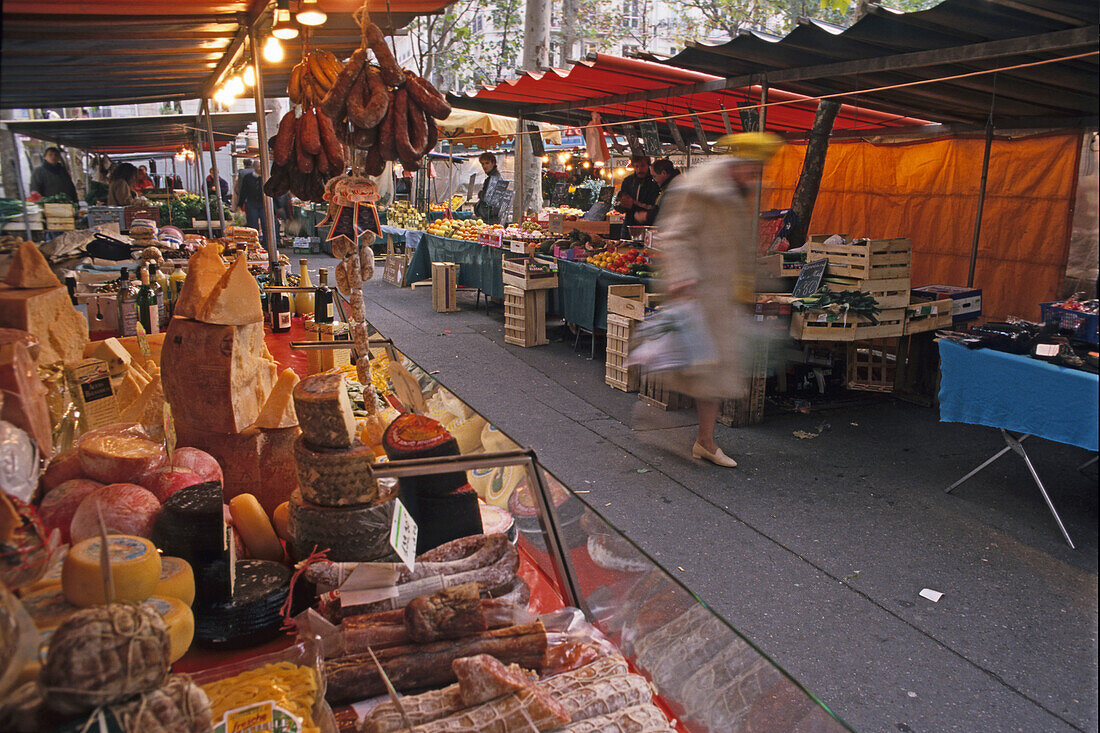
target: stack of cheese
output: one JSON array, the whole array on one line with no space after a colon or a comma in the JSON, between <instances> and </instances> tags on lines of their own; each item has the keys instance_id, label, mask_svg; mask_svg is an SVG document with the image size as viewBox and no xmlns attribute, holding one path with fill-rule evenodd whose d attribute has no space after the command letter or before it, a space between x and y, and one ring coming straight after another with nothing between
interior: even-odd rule
<instances>
[{"instance_id":1,"label":"stack of cheese","mask_svg":"<svg viewBox=\"0 0 1100 733\"><path fill-rule=\"evenodd\" d=\"M150 353L147 359L136 345L136 339L130 338L135 344L134 351L129 350L117 337L89 343L85 351L86 356L101 359L107 363L121 422L143 424L155 435L163 422L164 395L160 377L159 354L163 344L163 334L155 334L146 338ZM154 340L159 348L155 352L152 344Z\"/></svg>"},{"instance_id":2,"label":"stack of cheese","mask_svg":"<svg viewBox=\"0 0 1100 733\"><path fill-rule=\"evenodd\" d=\"M375 561L394 558L388 540L395 504L396 486L381 490L371 471L371 465L375 458L374 450L360 441L345 380L340 374L328 373L307 377L294 388L294 402L302 432L294 446L299 488L289 499L288 528L291 548L300 560L316 549L328 548L328 559L336 561Z\"/></svg>"},{"instance_id":3,"label":"stack of cheese","mask_svg":"<svg viewBox=\"0 0 1100 733\"><path fill-rule=\"evenodd\" d=\"M143 248L152 247L156 247L158 243L157 237L158 231L157 224L153 221L148 219L135 219L131 224L129 230L129 234L133 241L133 246Z\"/></svg>"},{"instance_id":4,"label":"stack of cheese","mask_svg":"<svg viewBox=\"0 0 1100 733\"><path fill-rule=\"evenodd\" d=\"M281 502L286 501L297 484L293 454L294 441L299 432L291 395L296 376L288 370L281 375L264 342L264 328L259 289L242 254L228 269L223 265L216 245L208 244L190 257L187 276L164 340L161 376L165 396L171 405L179 446L194 446L214 456L224 469L225 499L244 493L254 493L270 515Z\"/></svg>"},{"instance_id":5,"label":"stack of cheese","mask_svg":"<svg viewBox=\"0 0 1100 733\"><path fill-rule=\"evenodd\" d=\"M14 256L9 270L0 289L0 326L26 331L37 336L40 341L38 364L43 365L79 360L88 341L88 320L74 308L67 291L61 284L36 246L29 242L23 242Z\"/></svg>"},{"instance_id":6,"label":"stack of cheese","mask_svg":"<svg viewBox=\"0 0 1100 733\"><path fill-rule=\"evenodd\" d=\"M226 233L225 240L228 249L240 252L254 254L253 259L258 259L263 248L260 243L258 230L248 227L234 226L226 227Z\"/></svg>"}]
</instances>

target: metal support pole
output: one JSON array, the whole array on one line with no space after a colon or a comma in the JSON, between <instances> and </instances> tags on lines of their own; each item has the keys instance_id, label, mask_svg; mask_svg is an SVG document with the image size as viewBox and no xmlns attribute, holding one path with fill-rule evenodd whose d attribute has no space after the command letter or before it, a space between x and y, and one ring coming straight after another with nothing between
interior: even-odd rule
<instances>
[{"instance_id":1,"label":"metal support pole","mask_svg":"<svg viewBox=\"0 0 1100 733\"><path fill-rule=\"evenodd\" d=\"M13 147L15 151L15 157L11 162L16 181L18 191L17 193L22 205L22 214L25 228L26 240L33 241L33 239L26 198L30 193L24 189L21 168L21 157L19 153L19 141L13 136Z\"/></svg>"},{"instance_id":2,"label":"metal support pole","mask_svg":"<svg viewBox=\"0 0 1100 733\"><path fill-rule=\"evenodd\" d=\"M254 70L255 82L253 88L257 123L259 155L261 163L261 178L266 181L270 174L270 164L267 143L268 139L265 116L264 82L260 60L260 46L255 25L249 28L249 41L251 60ZM274 269L278 262L278 255L273 200L264 194L263 199L264 210L263 214L269 234L265 239L270 265Z\"/></svg>"},{"instance_id":3,"label":"metal support pole","mask_svg":"<svg viewBox=\"0 0 1100 733\"><path fill-rule=\"evenodd\" d=\"M756 182L754 221L754 242L759 240L760 222L760 216L762 205L763 174ZM761 103L758 112L758 130L762 133L766 131L767 103L769 87L766 79L761 86Z\"/></svg>"},{"instance_id":4,"label":"metal support pole","mask_svg":"<svg viewBox=\"0 0 1100 733\"><path fill-rule=\"evenodd\" d=\"M973 287L982 221L987 182L991 148L994 128L991 121L987 121L981 178L974 227L967 282L967 287Z\"/></svg>"},{"instance_id":5,"label":"metal support pole","mask_svg":"<svg viewBox=\"0 0 1100 733\"><path fill-rule=\"evenodd\" d=\"M214 183L216 191L217 207L219 218L221 235L224 235L225 231L224 204L221 194L220 185L220 175L218 169L216 158L216 151L208 100L204 97L202 100L202 113L204 117L205 123L207 142L209 150L211 167L213 169ZM205 183L203 185L205 189Z\"/></svg>"},{"instance_id":6,"label":"metal support pole","mask_svg":"<svg viewBox=\"0 0 1100 733\"><path fill-rule=\"evenodd\" d=\"M515 196L514 221L522 222L525 210L524 172L523 157L523 132L525 128L525 118L521 115L517 119L516 133L514 139L514 163Z\"/></svg>"},{"instance_id":7,"label":"metal support pole","mask_svg":"<svg viewBox=\"0 0 1100 733\"><path fill-rule=\"evenodd\" d=\"M211 212L209 194L204 182L201 186L203 195L206 213L206 219L209 239L213 239L213 230L211 220ZM196 165L201 161L201 135L196 131ZM218 189L220 195L220 187Z\"/></svg>"}]
</instances>

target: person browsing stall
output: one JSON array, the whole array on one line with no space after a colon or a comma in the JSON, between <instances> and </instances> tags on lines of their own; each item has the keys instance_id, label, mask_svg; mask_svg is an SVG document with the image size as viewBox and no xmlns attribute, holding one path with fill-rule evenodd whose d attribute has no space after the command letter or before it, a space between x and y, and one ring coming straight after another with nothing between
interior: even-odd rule
<instances>
[{"instance_id":1,"label":"person browsing stall","mask_svg":"<svg viewBox=\"0 0 1100 733\"><path fill-rule=\"evenodd\" d=\"M652 166L652 176L661 188L653 209L645 214L645 224L652 226L657 224L661 203L665 194L672 183L680 174L669 159L663 158L654 162Z\"/></svg>"},{"instance_id":2,"label":"person browsing stall","mask_svg":"<svg viewBox=\"0 0 1100 733\"><path fill-rule=\"evenodd\" d=\"M62 161L60 148L50 146L44 151L42 164L33 170L30 182L30 190L45 198L57 195L66 195L73 204L78 202L75 186L68 170Z\"/></svg>"},{"instance_id":3,"label":"person browsing stall","mask_svg":"<svg viewBox=\"0 0 1100 733\"><path fill-rule=\"evenodd\" d=\"M134 191L134 186L139 174L138 169L130 163L124 163L117 164L110 173L109 180L107 202L107 206L129 206L134 204L136 197Z\"/></svg>"},{"instance_id":4,"label":"person browsing stall","mask_svg":"<svg viewBox=\"0 0 1100 733\"><path fill-rule=\"evenodd\" d=\"M487 194L492 186L497 185L502 177L498 169L496 156L491 152L483 152L478 159L486 176L478 195L478 200L474 210L477 217L489 223L493 222L498 213L493 210L486 199Z\"/></svg>"},{"instance_id":5,"label":"person browsing stall","mask_svg":"<svg viewBox=\"0 0 1100 733\"><path fill-rule=\"evenodd\" d=\"M644 155L634 155L631 162L634 172L623 180L619 192L618 201L614 208L624 214L624 226L644 226L647 213L654 207L659 194L659 186L652 176L650 168L651 158Z\"/></svg>"}]
</instances>

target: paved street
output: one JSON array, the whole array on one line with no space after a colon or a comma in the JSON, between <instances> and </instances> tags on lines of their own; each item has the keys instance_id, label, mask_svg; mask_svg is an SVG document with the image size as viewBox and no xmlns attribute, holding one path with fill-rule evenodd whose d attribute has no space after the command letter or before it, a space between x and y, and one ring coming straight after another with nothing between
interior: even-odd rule
<instances>
[{"instance_id":1,"label":"paved street","mask_svg":"<svg viewBox=\"0 0 1100 733\"><path fill-rule=\"evenodd\" d=\"M834 410L801 414L770 410L763 424L741 429L719 428L718 443L742 464L732 472L690 459L694 414L661 412L603 384L603 361L574 352L562 329L550 329L551 345L528 350L504 344L501 308L475 312L473 293L459 293L460 313L434 314L429 289L407 290L380 282L365 285L369 318L398 347L517 441L535 448L546 466L602 513L859 731L1097 731L1097 467L1076 471L1089 453L1036 438L1026 445L1079 549L1069 550L1017 456L1008 455L948 496L942 490L997 450L1003 442L994 429L938 422L938 412L885 397ZM917 596L924 587L945 593L937 604ZM794 431L821 432L817 438L798 439ZM314 256L312 264L332 266L335 261Z\"/></svg>"}]
</instances>

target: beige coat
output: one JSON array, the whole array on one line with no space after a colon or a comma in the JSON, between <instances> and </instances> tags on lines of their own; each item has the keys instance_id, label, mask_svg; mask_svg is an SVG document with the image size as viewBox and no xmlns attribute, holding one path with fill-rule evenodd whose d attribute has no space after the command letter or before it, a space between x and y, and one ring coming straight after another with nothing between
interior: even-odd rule
<instances>
[{"instance_id":1,"label":"beige coat","mask_svg":"<svg viewBox=\"0 0 1100 733\"><path fill-rule=\"evenodd\" d=\"M754 298L755 256L754 191L744 190L728 176L728 167L747 164L732 157L722 157L691 169L677 178L663 200L659 225L659 262L660 284L665 293L682 283L695 282L691 292L701 310L716 350L717 363L669 375L669 388L701 399L739 398L747 393L747 369L749 362L750 305Z\"/></svg>"}]
</instances>

